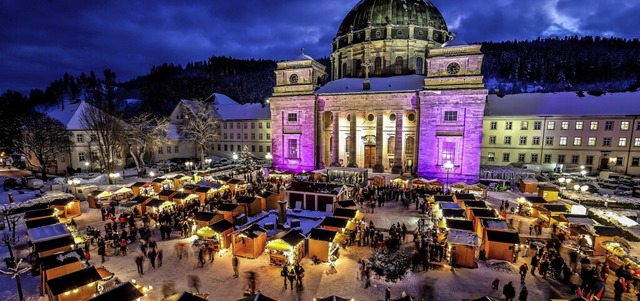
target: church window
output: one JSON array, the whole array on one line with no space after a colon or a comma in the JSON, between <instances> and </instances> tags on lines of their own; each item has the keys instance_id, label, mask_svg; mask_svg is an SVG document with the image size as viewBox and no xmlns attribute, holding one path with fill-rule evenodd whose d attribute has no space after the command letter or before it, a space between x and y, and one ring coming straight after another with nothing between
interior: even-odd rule
<instances>
[{"instance_id":1,"label":"church window","mask_svg":"<svg viewBox=\"0 0 640 301\"><path fill-rule=\"evenodd\" d=\"M405 147L405 155L410 158L413 157L415 144L415 138L413 137L408 137L406 138Z\"/></svg>"},{"instance_id":2,"label":"church window","mask_svg":"<svg viewBox=\"0 0 640 301\"><path fill-rule=\"evenodd\" d=\"M344 77L342 78L346 77L347 71L347 65L348 64L344 63L342 65L342 76L340 77Z\"/></svg>"},{"instance_id":3,"label":"church window","mask_svg":"<svg viewBox=\"0 0 640 301\"><path fill-rule=\"evenodd\" d=\"M375 118L373 114L369 114L367 118L367 120L371 122L374 121Z\"/></svg>"},{"instance_id":4,"label":"church window","mask_svg":"<svg viewBox=\"0 0 640 301\"><path fill-rule=\"evenodd\" d=\"M444 114L444 121L447 122L453 122L457 121L457 111L445 111Z\"/></svg>"},{"instance_id":5,"label":"church window","mask_svg":"<svg viewBox=\"0 0 640 301\"><path fill-rule=\"evenodd\" d=\"M416 74L423 74L423 59L421 57L417 57L416 60Z\"/></svg>"},{"instance_id":6,"label":"church window","mask_svg":"<svg viewBox=\"0 0 640 301\"><path fill-rule=\"evenodd\" d=\"M443 142L442 146L441 155L441 164L443 164L449 161L455 164L455 142Z\"/></svg>"},{"instance_id":7,"label":"church window","mask_svg":"<svg viewBox=\"0 0 640 301\"><path fill-rule=\"evenodd\" d=\"M289 150L288 157L291 158L299 158L298 153L298 140L296 139L288 139Z\"/></svg>"},{"instance_id":8,"label":"church window","mask_svg":"<svg viewBox=\"0 0 640 301\"><path fill-rule=\"evenodd\" d=\"M387 154L390 155L394 155L395 153L395 136L389 136L387 146Z\"/></svg>"},{"instance_id":9,"label":"church window","mask_svg":"<svg viewBox=\"0 0 640 301\"><path fill-rule=\"evenodd\" d=\"M374 63L374 74L379 75L383 74L382 73L382 58L380 57L376 57Z\"/></svg>"},{"instance_id":10,"label":"church window","mask_svg":"<svg viewBox=\"0 0 640 301\"><path fill-rule=\"evenodd\" d=\"M297 113L288 113L288 117L287 118L288 122L297 122L298 120L298 118Z\"/></svg>"},{"instance_id":11,"label":"church window","mask_svg":"<svg viewBox=\"0 0 640 301\"><path fill-rule=\"evenodd\" d=\"M390 114L389 118L392 122L396 120L396 114L392 113L393 114Z\"/></svg>"},{"instance_id":12,"label":"church window","mask_svg":"<svg viewBox=\"0 0 640 301\"><path fill-rule=\"evenodd\" d=\"M356 60L355 63L355 72L356 76L364 76L364 73L362 64L362 60Z\"/></svg>"}]
</instances>

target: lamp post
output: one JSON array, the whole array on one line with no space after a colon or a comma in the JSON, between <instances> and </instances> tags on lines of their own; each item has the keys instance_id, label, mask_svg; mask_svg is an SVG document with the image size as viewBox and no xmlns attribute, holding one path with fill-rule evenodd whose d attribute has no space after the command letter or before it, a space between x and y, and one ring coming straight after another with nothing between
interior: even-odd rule
<instances>
[{"instance_id":1,"label":"lamp post","mask_svg":"<svg viewBox=\"0 0 640 301\"><path fill-rule=\"evenodd\" d=\"M273 156L272 155L269 151L265 156L265 158L268 162L269 163L269 167L271 167L272 163Z\"/></svg>"},{"instance_id":2,"label":"lamp post","mask_svg":"<svg viewBox=\"0 0 640 301\"><path fill-rule=\"evenodd\" d=\"M86 170L84 171L88 173L89 172L90 162L86 161L88 162L85 162L85 168Z\"/></svg>"},{"instance_id":3,"label":"lamp post","mask_svg":"<svg viewBox=\"0 0 640 301\"><path fill-rule=\"evenodd\" d=\"M206 158L205 161L207 168L207 170L210 166L210 162L211 164L212 160L211 158Z\"/></svg>"},{"instance_id":4,"label":"lamp post","mask_svg":"<svg viewBox=\"0 0 640 301\"><path fill-rule=\"evenodd\" d=\"M454 168L454 164L450 161L447 161L447 162L443 164L443 166L447 173L446 174L446 178L445 191L449 190L448 189L449 183L449 175L450 171Z\"/></svg>"},{"instance_id":5,"label":"lamp post","mask_svg":"<svg viewBox=\"0 0 640 301\"><path fill-rule=\"evenodd\" d=\"M193 166L193 162L189 161L185 162L185 164L187 168L188 171L191 171L191 166Z\"/></svg>"},{"instance_id":6,"label":"lamp post","mask_svg":"<svg viewBox=\"0 0 640 301\"><path fill-rule=\"evenodd\" d=\"M149 175L152 179L155 175L156 174L152 171L151 172L150 170Z\"/></svg>"},{"instance_id":7,"label":"lamp post","mask_svg":"<svg viewBox=\"0 0 640 301\"><path fill-rule=\"evenodd\" d=\"M238 155L235 151L234 153L233 151L232 158L234 164L235 166L235 164L238 159Z\"/></svg>"},{"instance_id":8,"label":"lamp post","mask_svg":"<svg viewBox=\"0 0 640 301\"><path fill-rule=\"evenodd\" d=\"M109 178L111 178L113 182L113 184L116 184L116 181L119 176L120 178L120 173L110 173L109 176Z\"/></svg>"}]
</instances>

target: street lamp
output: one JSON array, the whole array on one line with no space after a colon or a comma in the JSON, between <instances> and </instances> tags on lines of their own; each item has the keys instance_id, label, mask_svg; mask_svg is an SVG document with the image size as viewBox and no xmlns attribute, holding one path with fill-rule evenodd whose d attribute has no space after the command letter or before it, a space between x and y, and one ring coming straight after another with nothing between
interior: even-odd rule
<instances>
[{"instance_id":1,"label":"street lamp","mask_svg":"<svg viewBox=\"0 0 640 301\"><path fill-rule=\"evenodd\" d=\"M579 191L580 189L580 185L579 184L575 184L573 187L575 191Z\"/></svg>"},{"instance_id":2,"label":"street lamp","mask_svg":"<svg viewBox=\"0 0 640 301\"><path fill-rule=\"evenodd\" d=\"M232 155L232 159L233 159L235 165L235 161L238 160L238 154L234 152Z\"/></svg>"},{"instance_id":3,"label":"street lamp","mask_svg":"<svg viewBox=\"0 0 640 301\"><path fill-rule=\"evenodd\" d=\"M273 157L271 153L269 152L265 155L265 158L268 162L270 167L272 165L272 161Z\"/></svg>"},{"instance_id":4,"label":"street lamp","mask_svg":"<svg viewBox=\"0 0 640 301\"><path fill-rule=\"evenodd\" d=\"M152 171L151 172L150 170L149 175L152 179L155 175L156 174Z\"/></svg>"},{"instance_id":5,"label":"street lamp","mask_svg":"<svg viewBox=\"0 0 640 301\"><path fill-rule=\"evenodd\" d=\"M211 164L212 160L211 158L207 158L206 157L205 162L207 166L208 169L210 166L210 162Z\"/></svg>"},{"instance_id":6,"label":"street lamp","mask_svg":"<svg viewBox=\"0 0 640 301\"><path fill-rule=\"evenodd\" d=\"M443 164L443 166L447 173L445 189L446 191L449 185L449 175L450 171L454 168L454 164L450 161L447 161L447 162Z\"/></svg>"},{"instance_id":7,"label":"street lamp","mask_svg":"<svg viewBox=\"0 0 640 301\"><path fill-rule=\"evenodd\" d=\"M120 173L111 173L107 176L109 176L109 179L110 177L115 185L116 181L116 180L119 176L120 178Z\"/></svg>"},{"instance_id":8,"label":"street lamp","mask_svg":"<svg viewBox=\"0 0 640 301\"><path fill-rule=\"evenodd\" d=\"M580 187L580 191L583 192L583 193L588 191L589 187L590 186L584 185Z\"/></svg>"},{"instance_id":9,"label":"street lamp","mask_svg":"<svg viewBox=\"0 0 640 301\"><path fill-rule=\"evenodd\" d=\"M189 171L191 170L191 166L193 166L193 162L189 161L188 161L186 162L185 163L185 164L187 168L188 172Z\"/></svg>"},{"instance_id":10,"label":"street lamp","mask_svg":"<svg viewBox=\"0 0 640 301\"><path fill-rule=\"evenodd\" d=\"M580 171L580 172L583 178L584 177L585 177L587 173L587 171L583 169L583 170Z\"/></svg>"},{"instance_id":11,"label":"street lamp","mask_svg":"<svg viewBox=\"0 0 640 301\"><path fill-rule=\"evenodd\" d=\"M86 161L88 162L85 162L86 171L84 171L88 173L89 171L90 162Z\"/></svg>"}]
</instances>

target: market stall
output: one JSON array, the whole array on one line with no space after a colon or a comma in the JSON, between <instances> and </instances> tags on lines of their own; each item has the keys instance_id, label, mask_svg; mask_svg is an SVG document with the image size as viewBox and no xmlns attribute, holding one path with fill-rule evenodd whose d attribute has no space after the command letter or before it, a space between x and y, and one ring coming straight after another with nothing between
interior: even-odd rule
<instances>
[{"instance_id":1,"label":"market stall","mask_svg":"<svg viewBox=\"0 0 640 301\"><path fill-rule=\"evenodd\" d=\"M258 194L259 199L260 197L261 203L261 209L264 211L268 211L276 209L279 209L278 203L279 199L279 194L275 192L267 190L264 190Z\"/></svg>"},{"instance_id":2,"label":"market stall","mask_svg":"<svg viewBox=\"0 0 640 301\"><path fill-rule=\"evenodd\" d=\"M516 252L519 248L520 242L520 237L516 231L502 230L489 230L485 230L485 235L483 239L484 248L487 258L490 259L505 260L510 262L514 262Z\"/></svg>"},{"instance_id":3,"label":"market stall","mask_svg":"<svg viewBox=\"0 0 640 301\"><path fill-rule=\"evenodd\" d=\"M599 256L606 255L607 250L602 246L602 242L609 241L614 241L622 237L622 234L618 228L611 226L605 226L597 225L593 227L593 241L594 255Z\"/></svg>"},{"instance_id":4,"label":"market stall","mask_svg":"<svg viewBox=\"0 0 640 301\"><path fill-rule=\"evenodd\" d=\"M571 213L566 205L558 204L545 204L541 207L537 207L538 213L538 218L547 222L550 226L554 224L559 225L563 224L568 222L562 215Z\"/></svg>"},{"instance_id":5,"label":"market stall","mask_svg":"<svg viewBox=\"0 0 640 301\"><path fill-rule=\"evenodd\" d=\"M201 186L195 189L195 193L198 197L200 204L201 205L205 205L209 200L213 199L215 195L218 191L218 189L211 186ZM210 183L212 184L216 184L214 185L220 187L223 185L216 183Z\"/></svg>"},{"instance_id":6,"label":"market stall","mask_svg":"<svg viewBox=\"0 0 640 301\"><path fill-rule=\"evenodd\" d=\"M305 236L301 234L298 230L291 230L279 233L271 240L267 243L266 248L269 252L270 260L271 263L277 266L281 266L285 264L292 265L300 262L304 257L304 244Z\"/></svg>"},{"instance_id":7,"label":"market stall","mask_svg":"<svg viewBox=\"0 0 640 301\"><path fill-rule=\"evenodd\" d=\"M290 186L286 191L286 196L289 201L288 207L291 208L329 212L333 211L333 205L338 201L347 199L348 195L348 191L347 187L343 185L320 183L296 182L292 182Z\"/></svg>"},{"instance_id":8,"label":"market stall","mask_svg":"<svg viewBox=\"0 0 640 301\"><path fill-rule=\"evenodd\" d=\"M196 225L196 230L206 227L215 222L224 219L223 215L212 212L201 211L197 212L196 212L194 216L194 220Z\"/></svg>"},{"instance_id":9,"label":"market stall","mask_svg":"<svg viewBox=\"0 0 640 301\"><path fill-rule=\"evenodd\" d=\"M197 195L184 192L179 192L172 196L172 201L179 205L185 205L191 202L199 201L199 199Z\"/></svg>"},{"instance_id":10,"label":"market stall","mask_svg":"<svg viewBox=\"0 0 640 301\"><path fill-rule=\"evenodd\" d=\"M486 198L487 194L488 186L478 183L479 184L475 184L467 186L464 190L465 193L472 194L476 196L476 198Z\"/></svg>"},{"instance_id":11,"label":"market stall","mask_svg":"<svg viewBox=\"0 0 640 301\"><path fill-rule=\"evenodd\" d=\"M45 257L59 252L63 252L73 250L76 246L76 242L74 238L70 233L68 235L54 239L41 241L33 243L33 248L38 258Z\"/></svg>"},{"instance_id":12,"label":"market stall","mask_svg":"<svg viewBox=\"0 0 640 301\"><path fill-rule=\"evenodd\" d=\"M172 178L173 183L173 187L172 189L178 190L183 188L183 186L191 182L192 181L192 177L186 175L180 174L176 175Z\"/></svg>"},{"instance_id":13,"label":"market stall","mask_svg":"<svg viewBox=\"0 0 640 301\"><path fill-rule=\"evenodd\" d=\"M349 220L345 218L333 217L324 217L323 221L320 224L320 226L327 230L331 230L343 233L346 227L349 222Z\"/></svg>"},{"instance_id":14,"label":"market stall","mask_svg":"<svg viewBox=\"0 0 640 301\"><path fill-rule=\"evenodd\" d=\"M39 266L41 281L41 295L43 296L48 293L46 284L48 280L79 270L83 268L84 253L80 248L60 253L39 258L37 263Z\"/></svg>"},{"instance_id":15,"label":"market stall","mask_svg":"<svg viewBox=\"0 0 640 301\"><path fill-rule=\"evenodd\" d=\"M55 210L51 208L48 208L44 209L39 209L26 211L24 214L24 219L27 221L32 221L45 218L56 217L55 212Z\"/></svg>"},{"instance_id":16,"label":"market stall","mask_svg":"<svg viewBox=\"0 0 640 301\"><path fill-rule=\"evenodd\" d=\"M129 214L132 213L137 209L139 214L140 212L140 207L138 203L133 201L132 201L120 203L116 206L115 207L115 211L116 215L119 215L125 213Z\"/></svg>"},{"instance_id":17,"label":"market stall","mask_svg":"<svg viewBox=\"0 0 640 301\"><path fill-rule=\"evenodd\" d=\"M223 215L225 219L232 223L235 223L237 218L241 215L246 214L245 211L245 207L238 204L232 203L223 203L218 205L217 210L218 213Z\"/></svg>"},{"instance_id":18,"label":"market stall","mask_svg":"<svg viewBox=\"0 0 640 301\"><path fill-rule=\"evenodd\" d=\"M476 200L475 195L471 194L466 194L458 193L453 195L454 202L461 203L465 201L474 201Z\"/></svg>"},{"instance_id":19,"label":"market stall","mask_svg":"<svg viewBox=\"0 0 640 301\"><path fill-rule=\"evenodd\" d=\"M409 177L396 177L398 178L394 178L389 181L390 185L395 187L402 188L408 188L410 179Z\"/></svg>"},{"instance_id":20,"label":"market stall","mask_svg":"<svg viewBox=\"0 0 640 301\"><path fill-rule=\"evenodd\" d=\"M102 279L95 267L91 266L51 279L47 280L47 288L49 299L51 301L69 301L86 300L94 296L97 291L96 284Z\"/></svg>"},{"instance_id":21,"label":"market stall","mask_svg":"<svg viewBox=\"0 0 640 301\"><path fill-rule=\"evenodd\" d=\"M69 188L69 192L75 196L78 199L82 201L86 201L88 196L92 191L97 190L97 186L95 185L85 185L79 184L81 185L70 185Z\"/></svg>"},{"instance_id":22,"label":"market stall","mask_svg":"<svg viewBox=\"0 0 640 301\"><path fill-rule=\"evenodd\" d=\"M477 235L483 240L485 231L486 230L491 229L504 230L508 230L509 226L505 219L499 218L477 218L473 220L474 224L474 228Z\"/></svg>"},{"instance_id":23,"label":"market stall","mask_svg":"<svg viewBox=\"0 0 640 301\"><path fill-rule=\"evenodd\" d=\"M49 204L49 208L53 208L62 223L65 223L69 221L73 218L81 215L80 201L76 199L56 199Z\"/></svg>"},{"instance_id":24,"label":"market stall","mask_svg":"<svg viewBox=\"0 0 640 301\"><path fill-rule=\"evenodd\" d=\"M257 258L264 252L266 244L267 234L267 230L261 227L257 223L250 226L232 233L232 248L233 254L242 257L253 259Z\"/></svg>"},{"instance_id":25,"label":"market stall","mask_svg":"<svg viewBox=\"0 0 640 301\"><path fill-rule=\"evenodd\" d=\"M114 300L123 301L136 301L143 297L146 292L148 288L143 288L146 290L144 293L140 290L144 287L138 287L130 282L123 282L112 288L103 292L100 294L88 300L89 301L110 301Z\"/></svg>"},{"instance_id":26,"label":"market stall","mask_svg":"<svg viewBox=\"0 0 640 301\"><path fill-rule=\"evenodd\" d=\"M232 242L231 234L234 230L234 224L225 219L221 219L213 223L208 226L215 234L215 239L220 243L221 249L226 249L230 247Z\"/></svg>"},{"instance_id":27,"label":"market stall","mask_svg":"<svg viewBox=\"0 0 640 301\"><path fill-rule=\"evenodd\" d=\"M537 192L538 188L538 181L534 178L524 178L519 180L519 191L523 193L530 193L534 194Z\"/></svg>"},{"instance_id":28,"label":"market stall","mask_svg":"<svg viewBox=\"0 0 640 301\"><path fill-rule=\"evenodd\" d=\"M108 205L112 197L112 196L111 192L107 191L99 190L95 190L91 192L90 192L87 197L87 201L89 205L89 207L93 209L97 208L98 204L103 204Z\"/></svg>"},{"instance_id":29,"label":"market stall","mask_svg":"<svg viewBox=\"0 0 640 301\"><path fill-rule=\"evenodd\" d=\"M153 189L153 186L151 182L134 182L130 187L132 194L134 197L141 196L150 196L155 195L155 193Z\"/></svg>"},{"instance_id":30,"label":"market stall","mask_svg":"<svg viewBox=\"0 0 640 301\"><path fill-rule=\"evenodd\" d=\"M60 221L57 216L52 216L50 217L43 218L27 221L25 222L27 229L35 228L45 226L56 224L61 222Z\"/></svg>"},{"instance_id":31,"label":"market stall","mask_svg":"<svg viewBox=\"0 0 640 301\"><path fill-rule=\"evenodd\" d=\"M290 171L286 171L274 170L269 172L268 176L270 180L280 180L284 182L289 182L293 180L293 175L294 177L295 172Z\"/></svg>"},{"instance_id":32,"label":"market stall","mask_svg":"<svg viewBox=\"0 0 640 301\"><path fill-rule=\"evenodd\" d=\"M446 219L445 224L447 229L451 230L452 229L463 231L468 231L473 232L474 230L474 225L472 221L456 219Z\"/></svg>"},{"instance_id":33,"label":"market stall","mask_svg":"<svg viewBox=\"0 0 640 301\"><path fill-rule=\"evenodd\" d=\"M50 240L67 236L71 234L66 225L60 223L50 225L34 228L28 229L27 232L29 240L33 243L41 242L43 241Z\"/></svg>"},{"instance_id":34,"label":"market stall","mask_svg":"<svg viewBox=\"0 0 640 301\"><path fill-rule=\"evenodd\" d=\"M174 182L170 179L164 178L157 178L152 181L152 183L153 189L156 194L160 193L163 190L172 190L174 186Z\"/></svg>"},{"instance_id":35,"label":"market stall","mask_svg":"<svg viewBox=\"0 0 640 301\"><path fill-rule=\"evenodd\" d=\"M468 201L463 201L461 204L461 208L466 210L472 208L481 208L486 209L490 208L486 202L484 201L480 201L466 200Z\"/></svg>"},{"instance_id":36,"label":"market stall","mask_svg":"<svg viewBox=\"0 0 640 301\"><path fill-rule=\"evenodd\" d=\"M466 193L465 190L467 186L467 184L463 182L458 182L450 185L449 186L449 190L453 193L455 194L460 193Z\"/></svg>"},{"instance_id":37,"label":"market stall","mask_svg":"<svg viewBox=\"0 0 640 301\"><path fill-rule=\"evenodd\" d=\"M186 184L182 187L182 191L185 193L190 194L195 194L196 190L200 187L198 185L194 184Z\"/></svg>"},{"instance_id":38,"label":"market stall","mask_svg":"<svg viewBox=\"0 0 640 301\"><path fill-rule=\"evenodd\" d=\"M245 211L247 216L250 217L256 216L262 212L262 203L260 198L259 197L247 196L244 196L236 198L236 202L241 205L245 207Z\"/></svg>"},{"instance_id":39,"label":"market stall","mask_svg":"<svg viewBox=\"0 0 640 301\"><path fill-rule=\"evenodd\" d=\"M433 201L436 202L454 202L453 196L447 195L436 195L434 196L433 197Z\"/></svg>"},{"instance_id":40,"label":"market stall","mask_svg":"<svg viewBox=\"0 0 640 301\"><path fill-rule=\"evenodd\" d=\"M447 247L448 252L447 252L449 261L456 266L471 268L476 268L475 258L478 252L479 244L479 238L474 232L453 229L449 229L446 236Z\"/></svg>"},{"instance_id":41,"label":"market stall","mask_svg":"<svg viewBox=\"0 0 640 301\"><path fill-rule=\"evenodd\" d=\"M153 197L149 196L148 196L139 195L134 197L129 201L136 203L139 211L141 214L145 214L146 212L146 207L143 205L154 199Z\"/></svg>"},{"instance_id":42,"label":"market stall","mask_svg":"<svg viewBox=\"0 0 640 301\"><path fill-rule=\"evenodd\" d=\"M167 209L174 209L175 207L175 203L154 198L152 198L145 201L146 202L141 204L141 211L144 212L149 212L154 214L159 213Z\"/></svg>"},{"instance_id":43,"label":"market stall","mask_svg":"<svg viewBox=\"0 0 640 301\"><path fill-rule=\"evenodd\" d=\"M314 257L323 262L327 262L334 261L338 257L338 253L339 245L336 241L336 238L339 232L317 228L312 228L309 234L308 241L308 251L307 258L313 259Z\"/></svg>"},{"instance_id":44,"label":"market stall","mask_svg":"<svg viewBox=\"0 0 640 301\"><path fill-rule=\"evenodd\" d=\"M163 201L173 201L173 196L175 196L179 192L175 190L161 190L157 195L158 199L159 199Z\"/></svg>"},{"instance_id":45,"label":"market stall","mask_svg":"<svg viewBox=\"0 0 640 301\"><path fill-rule=\"evenodd\" d=\"M233 194L239 194L244 192L247 190L248 186L247 182L244 180L234 178L227 181L227 184L229 188Z\"/></svg>"},{"instance_id":46,"label":"market stall","mask_svg":"<svg viewBox=\"0 0 640 301\"><path fill-rule=\"evenodd\" d=\"M114 187L108 191L111 193L111 199L120 202L126 201L133 197L133 192L131 188L129 187Z\"/></svg>"},{"instance_id":47,"label":"market stall","mask_svg":"<svg viewBox=\"0 0 640 301\"><path fill-rule=\"evenodd\" d=\"M526 216L538 217L539 213L537 209L548 203L544 198L540 197L521 197L516 200L518 204L518 210L519 210L518 214Z\"/></svg>"},{"instance_id":48,"label":"market stall","mask_svg":"<svg viewBox=\"0 0 640 301\"><path fill-rule=\"evenodd\" d=\"M558 200L560 191L556 186L545 185L541 185L538 189L538 196L543 198L548 202L555 202Z\"/></svg>"},{"instance_id":49,"label":"market stall","mask_svg":"<svg viewBox=\"0 0 640 301\"><path fill-rule=\"evenodd\" d=\"M377 187L381 187L386 185L386 178L382 176L377 175L370 178L369 179L369 185L372 186Z\"/></svg>"},{"instance_id":50,"label":"market stall","mask_svg":"<svg viewBox=\"0 0 640 301\"><path fill-rule=\"evenodd\" d=\"M353 210L357 210L358 206L354 200L342 200L344 201L339 201L334 204L334 208L340 208Z\"/></svg>"}]
</instances>

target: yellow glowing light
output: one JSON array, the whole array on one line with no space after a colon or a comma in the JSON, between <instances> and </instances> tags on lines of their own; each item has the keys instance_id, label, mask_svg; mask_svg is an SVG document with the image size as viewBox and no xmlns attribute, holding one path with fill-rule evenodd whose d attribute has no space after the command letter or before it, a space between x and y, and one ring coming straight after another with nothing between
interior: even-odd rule
<instances>
[{"instance_id":1,"label":"yellow glowing light","mask_svg":"<svg viewBox=\"0 0 640 301\"><path fill-rule=\"evenodd\" d=\"M70 295L71 291L68 291L63 294L65 295Z\"/></svg>"},{"instance_id":2,"label":"yellow glowing light","mask_svg":"<svg viewBox=\"0 0 640 301\"><path fill-rule=\"evenodd\" d=\"M74 288L73 293L77 293L79 290L80 289L75 289Z\"/></svg>"}]
</instances>

